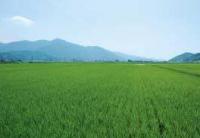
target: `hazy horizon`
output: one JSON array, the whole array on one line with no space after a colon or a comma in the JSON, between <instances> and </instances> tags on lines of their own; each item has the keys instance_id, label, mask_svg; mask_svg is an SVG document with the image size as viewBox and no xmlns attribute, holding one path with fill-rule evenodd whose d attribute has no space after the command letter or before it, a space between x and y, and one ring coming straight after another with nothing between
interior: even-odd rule
<instances>
[{"instance_id":1,"label":"hazy horizon","mask_svg":"<svg viewBox=\"0 0 200 138\"><path fill-rule=\"evenodd\" d=\"M191 52L195 53L200 52L200 42L199 38L200 34L200 29L199 25L200 21L200 8L199 10L200 1L196 0L175 0L177 1L170 0L166 1L154 0L150 1L144 0L132 0L116 1L112 0L108 1L104 0L100 1L84 0L86 1L68 0L62 0L58 1L50 0L2 0L0 7L0 42L7 42L25 40L41 40L39 39L51 40L57 38L63 39L67 41L87 46L91 46L96 45L109 50L150 58L163 59L168 59L185 52Z\"/></svg>"}]
</instances>

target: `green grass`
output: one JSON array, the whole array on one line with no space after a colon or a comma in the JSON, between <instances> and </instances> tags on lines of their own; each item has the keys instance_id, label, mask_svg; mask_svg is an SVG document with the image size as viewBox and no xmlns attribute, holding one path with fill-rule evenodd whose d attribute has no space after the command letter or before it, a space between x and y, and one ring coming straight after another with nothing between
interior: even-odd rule
<instances>
[{"instance_id":1,"label":"green grass","mask_svg":"<svg viewBox=\"0 0 200 138\"><path fill-rule=\"evenodd\" d=\"M81 137L114 137L154 137L200 137L200 77L197 75L200 74L200 65L194 64L178 65L144 65L104 63L54 63L50 64L0 64L0 137L35 137L39 138L50 137L72 137L76 138Z\"/></svg>"}]
</instances>

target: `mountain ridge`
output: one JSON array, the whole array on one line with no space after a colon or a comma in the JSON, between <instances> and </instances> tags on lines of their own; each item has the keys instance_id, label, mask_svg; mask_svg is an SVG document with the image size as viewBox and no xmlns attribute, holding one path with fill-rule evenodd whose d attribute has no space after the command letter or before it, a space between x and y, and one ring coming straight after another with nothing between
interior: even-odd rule
<instances>
[{"instance_id":1,"label":"mountain ridge","mask_svg":"<svg viewBox=\"0 0 200 138\"><path fill-rule=\"evenodd\" d=\"M200 62L200 53L194 53L186 52L184 53L179 55L174 57L175 58L170 59L169 62L176 62L180 63L185 62Z\"/></svg>"},{"instance_id":2,"label":"mountain ridge","mask_svg":"<svg viewBox=\"0 0 200 138\"><path fill-rule=\"evenodd\" d=\"M79 44L73 43L60 39L56 38L58 39L48 40L39 40L33 41L25 40L6 43L1 43L0 46L0 60L8 60L10 59L15 60L15 59L24 61L31 60L30 56L34 56L33 57L32 59L37 60L47 61L46 57L51 57L50 60L53 61L117 61L124 61L131 60L135 61L137 60L146 61L150 61L150 59L140 57L131 55L123 54L120 55L119 52L114 52L103 48L99 46L84 46ZM38 55L38 59L37 59L37 55ZM25 54L28 53L30 54Z\"/></svg>"}]
</instances>

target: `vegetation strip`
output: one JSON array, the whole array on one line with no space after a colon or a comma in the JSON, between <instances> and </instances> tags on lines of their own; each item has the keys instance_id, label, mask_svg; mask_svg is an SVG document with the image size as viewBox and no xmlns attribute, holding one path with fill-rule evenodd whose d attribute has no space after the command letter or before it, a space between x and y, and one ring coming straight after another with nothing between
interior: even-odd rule
<instances>
[{"instance_id":1,"label":"vegetation strip","mask_svg":"<svg viewBox=\"0 0 200 138\"><path fill-rule=\"evenodd\" d=\"M162 68L160 69L165 69L179 73L185 74L196 77L200 77L200 74L189 72L178 69L176 69L164 66L160 65L152 65L155 67Z\"/></svg>"}]
</instances>

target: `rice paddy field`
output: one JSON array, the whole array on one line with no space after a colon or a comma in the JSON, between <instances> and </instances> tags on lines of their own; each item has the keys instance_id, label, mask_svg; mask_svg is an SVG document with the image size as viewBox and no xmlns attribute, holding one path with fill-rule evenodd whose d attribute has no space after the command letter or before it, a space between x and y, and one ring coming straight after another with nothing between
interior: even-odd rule
<instances>
[{"instance_id":1,"label":"rice paddy field","mask_svg":"<svg viewBox=\"0 0 200 138\"><path fill-rule=\"evenodd\" d=\"M180 137L186 138L189 137L200 137L200 64L139 64L117 63L38 63L30 64L0 64L0 137L4 138L11 137L20 137L24 138L28 137L43 138L47 137L92 138L98 137L102 138L106 137L113 138L152 137L169 137L167 138Z\"/></svg>"}]
</instances>

